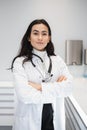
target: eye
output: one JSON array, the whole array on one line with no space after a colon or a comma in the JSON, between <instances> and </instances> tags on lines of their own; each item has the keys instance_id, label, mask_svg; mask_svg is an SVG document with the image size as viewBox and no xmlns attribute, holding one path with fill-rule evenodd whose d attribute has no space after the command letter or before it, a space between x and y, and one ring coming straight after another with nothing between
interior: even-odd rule
<instances>
[{"instance_id":1,"label":"eye","mask_svg":"<svg viewBox=\"0 0 87 130\"><path fill-rule=\"evenodd\" d=\"M48 34L46 33L41 34L44 35L44 36Z\"/></svg>"},{"instance_id":2,"label":"eye","mask_svg":"<svg viewBox=\"0 0 87 130\"><path fill-rule=\"evenodd\" d=\"M36 32L32 33L35 35L38 35L38 33Z\"/></svg>"}]
</instances>

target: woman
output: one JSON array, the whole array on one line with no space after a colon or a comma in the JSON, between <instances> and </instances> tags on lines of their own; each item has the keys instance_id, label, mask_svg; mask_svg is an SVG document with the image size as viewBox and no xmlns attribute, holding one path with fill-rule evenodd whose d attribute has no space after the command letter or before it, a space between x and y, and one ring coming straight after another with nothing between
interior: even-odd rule
<instances>
[{"instance_id":1,"label":"woman","mask_svg":"<svg viewBox=\"0 0 87 130\"><path fill-rule=\"evenodd\" d=\"M51 40L51 30L49 24L43 19L37 19L30 23L29 27L24 35L21 43L21 47L19 53L13 60L12 65L11 67L13 72L14 78L15 88L17 96L17 102L18 100L17 106L16 113L15 117L14 130L65 130L65 123L64 102L64 97L66 97L70 95L72 87L72 78L64 62L60 57L61 56L56 56L54 53L54 48L53 44Z\"/></svg>"}]
</instances>

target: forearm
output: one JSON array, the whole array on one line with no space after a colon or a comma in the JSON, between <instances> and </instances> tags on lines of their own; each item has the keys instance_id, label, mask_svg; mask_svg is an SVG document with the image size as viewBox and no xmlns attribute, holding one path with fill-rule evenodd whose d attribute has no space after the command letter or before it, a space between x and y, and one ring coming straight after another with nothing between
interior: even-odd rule
<instances>
[{"instance_id":1,"label":"forearm","mask_svg":"<svg viewBox=\"0 0 87 130\"><path fill-rule=\"evenodd\" d=\"M42 90L42 88L40 84L32 82L28 82L28 84L32 86L34 88L40 91Z\"/></svg>"},{"instance_id":2,"label":"forearm","mask_svg":"<svg viewBox=\"0 0 87 130\"><path fill-rule=\"evenodd\" d=\"M34 88L40 91L42 91L42 88L41 84L36 83L32 82L28 82L28 84L32 86ZM67 79L65 76L60 76L57 80L57 82L61 82Z\"/></svg>"}]
</instances>

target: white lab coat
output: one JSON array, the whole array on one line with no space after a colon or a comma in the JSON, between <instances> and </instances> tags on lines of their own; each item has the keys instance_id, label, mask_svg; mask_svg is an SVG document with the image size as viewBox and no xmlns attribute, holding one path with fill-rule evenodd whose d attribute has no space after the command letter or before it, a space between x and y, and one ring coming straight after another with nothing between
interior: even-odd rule
<instances>
[{"instance_id":1,"label":"white lab coat","mask_svg":"<svg viewBox=\"0 0 87 130\"><path fill-rule=\"evenodd\" d=\"M65 64L61 58L59 57L61 56L51 56L52 64L52 73L53 75L51 81L46 83L44 82L42 82L42 77L39 71L34 67L30 61L26 62L22 67L22 62L24 58L24 57L17 58L14 63L13 70L14 79L15 87L17 98L17 106L15 114L15 119L13 127L13 130L41 130L42 109L44 103L52 103L53 108L54 112L54 126L55 130L65 130L65 118L64 101L64 97L66 97L70 95L72 90L72 77L69 72ZM46 53L47 52L42 52L42 53L35 50L34 54L35 53L43 58L43 54L45 56L44 61L46 65L47 69L49 66L49 59ZM33 86L28 85L28 81L36 82L37 83L41 83L42 87L42 91L39 91L32 87ZM60 82L56 82L56 81L60 75L63 75L67 77L67 80ZM41 62L40 59L34 56L33 57L33 61L37 66L37 61Z\"/></svg>"}]
</instances>

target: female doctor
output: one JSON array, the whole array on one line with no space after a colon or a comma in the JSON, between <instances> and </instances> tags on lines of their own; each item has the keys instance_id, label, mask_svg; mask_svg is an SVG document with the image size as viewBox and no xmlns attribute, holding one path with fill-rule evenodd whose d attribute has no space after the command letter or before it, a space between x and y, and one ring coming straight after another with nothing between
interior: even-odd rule
<instances>
[{"instance_id":1,"label":"female doctor","mask_svg":"<svg viewBox=\"0 0 87 130\"><path fill-rule=\"evenodd\" d=\"M26 32L25 33L21 42L21 47L19 53L13 60L11 68L13 73L14 81L15 85L15 89L17 97L17 106L15 116L15 121L13 126L13 130L65 130L65 117L64 102L64 98L70 95L72 88L72 77L69 72L64 62L59 55L57 57L54 53L54 47L51 38L51 30L49 24L43 19L37 19L30 23L30 24Z\"/></svg>"}]
</instances>

